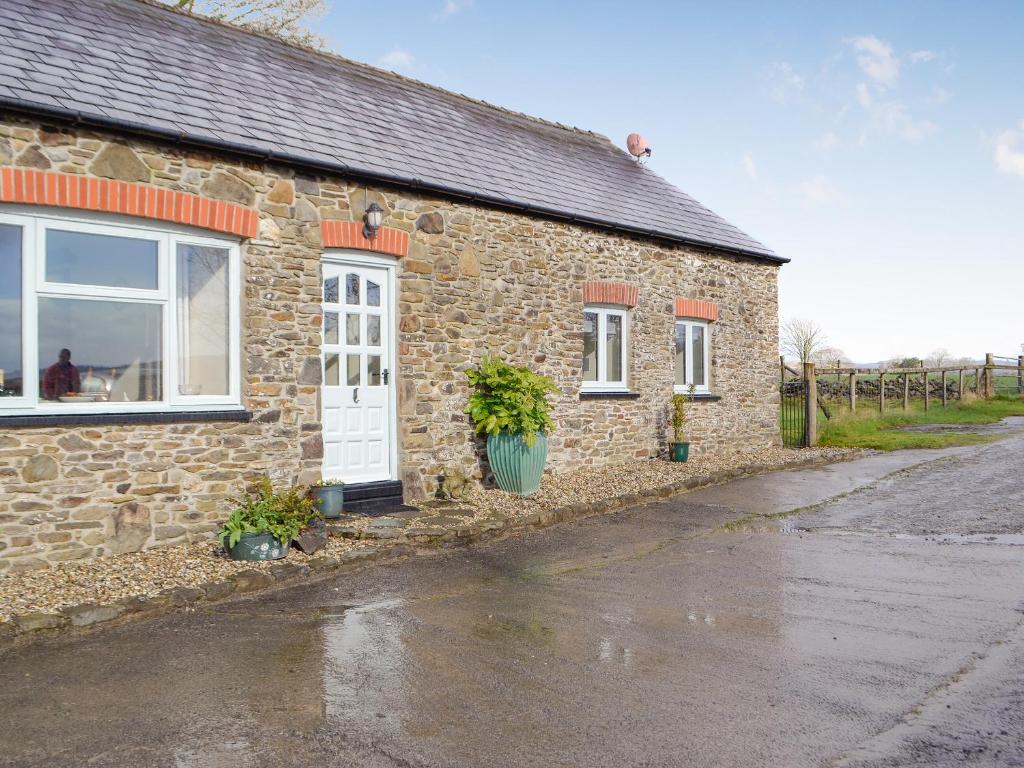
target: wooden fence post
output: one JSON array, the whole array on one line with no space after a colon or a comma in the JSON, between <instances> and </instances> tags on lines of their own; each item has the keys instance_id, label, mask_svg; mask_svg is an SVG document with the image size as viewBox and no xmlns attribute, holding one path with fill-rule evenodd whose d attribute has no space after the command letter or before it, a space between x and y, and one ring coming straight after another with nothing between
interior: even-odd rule
<instances>
[{"instance_id":1,"label":"wooden fence post","mask_svg":"<svg viewBox=\"0 0 1024 768\"><path fill-rule=\"evenodd\" d=\"M995 393L994 366L994 357L993 353L986 353L985 374L985 399L991 399Z\"/></svg>"},{"instance_id":2,"label":"wooden fence post","mask_svg":"<svg viewBox=\"0 0 1024 768\"><path fill-rule=\"evenodd\" d=\"M980 397L982 394L982 368L979 367L975 369L975 394Z\"/></svg>"},{"instance_id":3,"label":"wooden fence post","mask_svg":"<svg viewBox=\"0 0 1024 768\"><path fill-rule=\"evenodd\" d=\"M1018 394L1024 394L1024 355L1018 356ZM0 384L0 388L2 388L2 384Z\"/></svg>"},{"instance_id":4,"label":"wooden fence post","mask_svg":"<svg viewBox=\"0 0 1024 768\"><path fill-rule=\"evenodd\" d=\"M943 408L947 407L947 374L946 370L942 370L941 374L942 392L942 402Z\"/></svg>"},{"instance_id":5,"label":"wooden fence post","mask_svg":"<svg viewBox=\"0 0 1024 768\"><path fill-rule=\"evenodd\" d=\"M959 401L963 402L964 388L964 369L961 368L959 371L959 390L958 397Z\"/></svg>"},{"instance_id":6,"label":"wooden fence post","mask_svg":"<svg viewBox=\"0 0 1024 768\"><path fill-rule=\"evenodd\" d=\"M879 404L880 412L884 414L885 407L884 372L879 371Z\"/></svg>"},{"instance_id":7,"label":"wooden fence post","mask_svg":"<svg viewBox=\"0 0 1024 768\"><path fill-rule=\"evenodd\" d=\"M856 413L856 401L857 397L856 388L856 373L851 373L850 376L849 403L851 412Z\"/></svg>"},{"instance_id":8,"label":"wooden fence post","mask_svg":"<svg viewBox=\"0 0 1024 768\"><path fill-rule=\"evenodd\" d=\"M785 385L785 376L786 372L785 357L780 355L780 385Z\"/></svg>"},{"instance_id":9,"label":"wooden fence post","mask_svg":"<svg viewBox=\"0 0 1024 768\"><path fill-rule=\"evenodd\" d=\"M903 375L903 410L908 410L909 408L910 393L909 384L909 375L905 373Z\"/></svg>"},{"instance_id":10,"label":"wooden fence post","mask_svg":"<svg viewBox=\"0 0 1024 768\"><path fill-rule=\"evenodd\" d=\"M927 369L924 373L924 410L928 412L930 405L929 374L928 374Z\"/></svg>"},{"instance_id":11,"label":"wooden fence post","mask_svg":"<svg viewBox=\"0 0 1024 768\"><path fill-rule=\"evenodd\" d=\"M815 447L817 440L817 427L816 423L817 413L817 395L815 365L809 362L804 364L803 371L806 395L805 402L805 443L807 447Z\"/></svg>"}]
</instances>

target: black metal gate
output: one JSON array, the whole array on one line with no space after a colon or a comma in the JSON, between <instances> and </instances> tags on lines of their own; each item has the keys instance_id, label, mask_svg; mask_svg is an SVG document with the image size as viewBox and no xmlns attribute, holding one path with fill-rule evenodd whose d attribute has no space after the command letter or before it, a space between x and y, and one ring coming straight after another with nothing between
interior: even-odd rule
<instances>
[{"instance_id":1,"label":"black metal gate","mask_svg":"<svg viewBox=\"0 0 1024 768\"><path fill-rule=\"evenodd\" d=\"M785 447L801 448L808 446L807 423L807 403L808 391L807 382L800 378L787 379L783 377L780 386L780 429L783 443Z\"/></svg>"}]
</instances>

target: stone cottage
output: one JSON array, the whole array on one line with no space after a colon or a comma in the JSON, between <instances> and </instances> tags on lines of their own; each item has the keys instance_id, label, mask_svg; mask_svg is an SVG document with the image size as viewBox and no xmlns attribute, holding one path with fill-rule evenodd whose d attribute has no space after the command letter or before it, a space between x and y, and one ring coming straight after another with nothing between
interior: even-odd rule
<instances>
[{"instance_id":1,"label":"stone cottage","mask_svg":"<svg viewBox=\"0 0 1024 768\"><path fill-rule=\"evenodd\" d=\"M490 352L553 377L558 386L548 467L553 472L665 455L670 396L695 385L691 430L696 452L754 449L777 444L777 256L599 135L525 116L354 62L294 47L140 0L5 0L0 31L0 571L209 537L244 482L267 472L278 485L341 477L356 510L430 496L447 466L486 478L485 456L463 412L468 392L464 371Z\"/></svg>"}]
</instances>

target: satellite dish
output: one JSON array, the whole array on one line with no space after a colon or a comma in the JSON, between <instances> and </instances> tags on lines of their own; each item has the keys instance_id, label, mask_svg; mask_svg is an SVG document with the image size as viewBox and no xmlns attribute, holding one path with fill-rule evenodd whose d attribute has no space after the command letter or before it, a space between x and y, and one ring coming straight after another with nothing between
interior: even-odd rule
<instances>
[{"instance_id":1,"label":"satellite dish","mask_svg":"<svg viewBox=\"0 0 1024 768\"><path fill-rule=\"evenodd\" d=\"M650 157L652 153L647 141L640 133L632 133L627 137L626 144L629 153L639 160L642 157Z\"/></svg>"}]
</instances>

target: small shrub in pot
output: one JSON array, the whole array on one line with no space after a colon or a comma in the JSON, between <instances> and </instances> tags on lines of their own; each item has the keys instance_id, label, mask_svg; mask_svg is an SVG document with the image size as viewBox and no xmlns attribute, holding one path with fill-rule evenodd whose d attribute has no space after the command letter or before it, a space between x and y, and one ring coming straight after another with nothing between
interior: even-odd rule
<instances>
[{"instance_id":1,"label":"small shrub in pot","mask_svg":"<svg viewBox=\"0 0 1024 768\"><path fill-rule=\"evenodd\" d=\"M335 519L340 517L343 511L344 491L344 482L339 479L324 479L310 486L309 494L313 501L315 507L324 519Z\"/></svg>"},{"instance_id":2,"label":"small shrub in pot","mask_svg":"<svg viewBox=\"0 0 1024 768\"><path fill-rule=\"evenodd\" d=\"M252 492L244 494L235 500L236 507L223 525L218 537L232 559L239 560L273 560L285 557L292 542L307 525L318 516L311 501L303 489L295 488L280 492L275 492L268 477L262 477L255 484Z\"/></svg>"}]
</instances>

